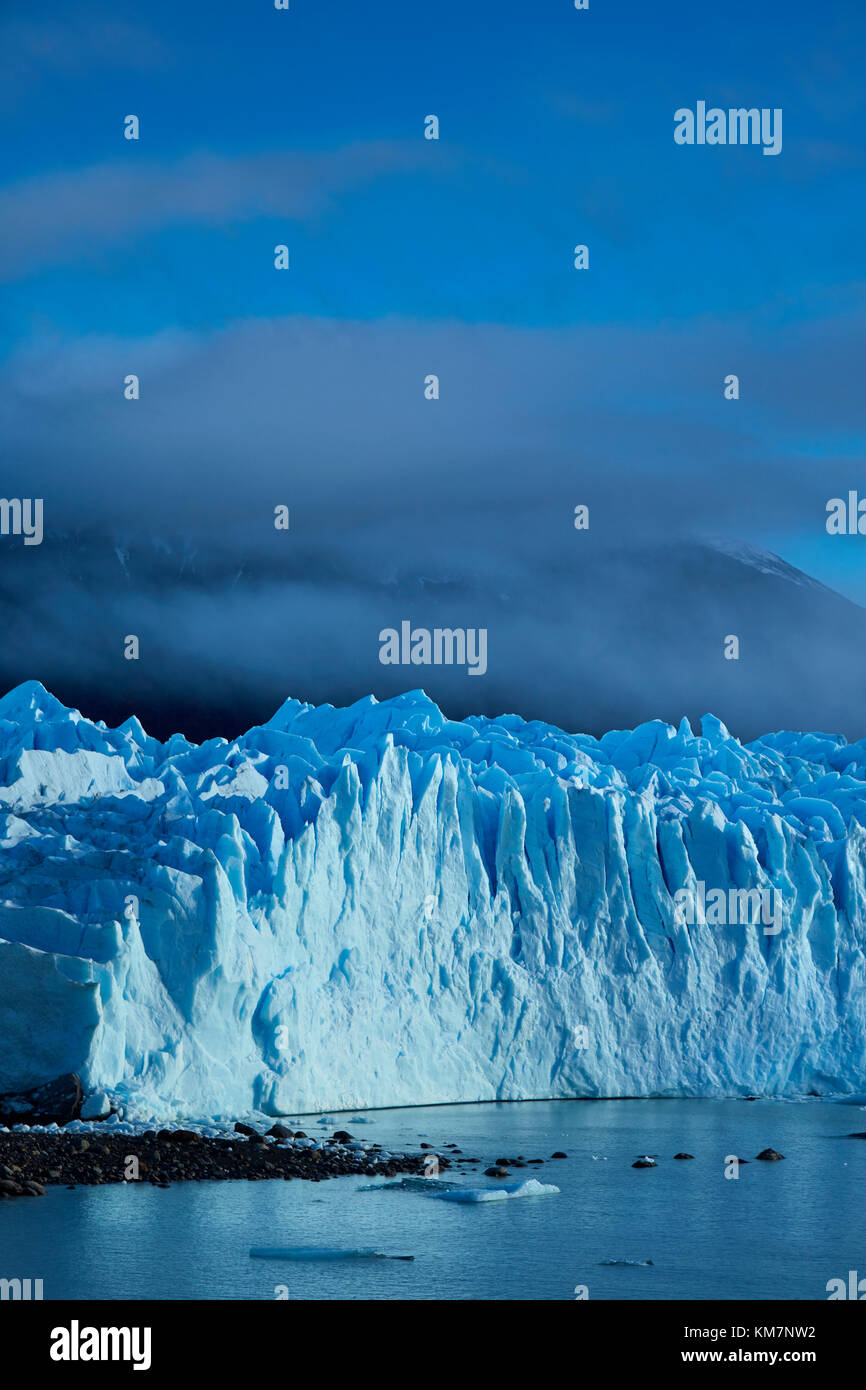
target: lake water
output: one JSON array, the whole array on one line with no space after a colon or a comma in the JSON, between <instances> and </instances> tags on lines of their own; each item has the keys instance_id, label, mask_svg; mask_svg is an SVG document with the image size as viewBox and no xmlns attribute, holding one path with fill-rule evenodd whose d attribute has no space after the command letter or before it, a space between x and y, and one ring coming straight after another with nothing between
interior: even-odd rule
<instances>
[{"instance_id":1,"label":"lake water","mask_svg":"<svg viewBox=\"0 0 866 1390\"><path fill-rule=\"evenodd\" d=\"M827 1299L826 1282L856 1269L866 1277L866 1142L843 1137L866 1126L866 1114L856 1106L814 1101L791 1104L774 1102L648 1100L467 1105L367 1112L367 1124L332 1115L330 1126L398 1150L452 1142L488 1163L501 1156L543 1157L561 1148L569 1156L534 1169L512 1170L512 1181L533 1176L562 1189L558 1195L472 1205L439 1200L424 1191L361 1191L372 1179L351 1177L323 1182L185 1183L161 1191L147 1184L49 1190L45 1198L0 1203L0 1277L43 1278L45 1299L271 1299L282 1285L292 1299L574 1299L576 1286L587 1285L590 1299ZM297 1262L249 1257L253 1246L362 1248L415 1256L411 1263L389 1259ZM786 1154L784 1163L749 1162L736 1180L724 1178L727 1154L752 1159L767 1146ZM455 1178L467 1187L498 1186L480 1172ZM657 1169L632 1169L635 1157L658 1154ZM652 1265L605 1266L606 1260L653 1261ZM302 1126L311 1136L324 1131L308 1116ZM693 1163L672 1159L683 1150L695 1155Z\"/></svg>"}]
</instances>

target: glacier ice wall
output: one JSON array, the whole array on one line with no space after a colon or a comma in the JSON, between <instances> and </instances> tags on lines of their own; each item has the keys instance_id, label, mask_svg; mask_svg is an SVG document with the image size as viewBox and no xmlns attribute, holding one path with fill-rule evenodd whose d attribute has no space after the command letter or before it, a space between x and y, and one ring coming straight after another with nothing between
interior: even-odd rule
<instances>
[{"instance_id":1,"label":"glacier ice wall","mask_svg":"<svg viewBox=\"0 0 866 1390\"><path fill-rule=\"evenodd\" d=\"M596 739L510 716L449 721L421 691L381 703L369 698L343 710L288 701L269 722L232 741L154 741L134 718L112 730L65 707L34 681L0 699L0 1092L20 1090L77 1069L89 1090L108 1090L128 1116L218 1116L493 1099L592 1096L847 1093L866 1090L866 744L818 734L777 733L743 746L713 717L703 719L701 735L657 721ZM699 887L777 892L782 930L684 920L673 895Z\"/></svg>"}]
</instances>

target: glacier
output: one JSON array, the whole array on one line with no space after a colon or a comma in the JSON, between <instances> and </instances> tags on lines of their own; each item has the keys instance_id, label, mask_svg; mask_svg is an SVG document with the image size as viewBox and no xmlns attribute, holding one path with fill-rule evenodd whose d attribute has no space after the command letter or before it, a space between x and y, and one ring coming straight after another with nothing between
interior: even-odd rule
<instances>
[{"instance_id":1,"label":"glacier","mask_svg":"<svg viewBox=\"0 0 866 1390\"><path fill-rule=\"evenodd\" d=\"M194 744L177 734L159 743L132 717L114 730L65 706L34 680L0 699L0 1093L19 1091L76 1071L89 1094L127 1118L234 1117L456 1102L578 1097L854 1094L866 1090L866 743L818 733L773 733L743 745L714 716L675 728L658 720L596 739L517 717L448 719L422 691L341 709L288 700L268 722L237 738ZM682 920L674 894L699 887L778 893L782 930Z\"/></svg>"}]
</instances>

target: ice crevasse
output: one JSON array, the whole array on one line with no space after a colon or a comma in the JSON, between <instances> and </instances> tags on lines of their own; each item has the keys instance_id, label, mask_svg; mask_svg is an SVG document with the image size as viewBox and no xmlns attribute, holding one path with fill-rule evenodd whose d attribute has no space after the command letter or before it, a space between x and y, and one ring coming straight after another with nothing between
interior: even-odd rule
<instances>
[{"instance_id":1,"label":"ice crevasse","mask_svg":"<svg viewBox=\"0 0 866 1390\"><path fill-rule=\"evenodd\" d=\"M233 740L158 742L133 718L114 730L65 707L37 682L26 682L0 699L0 1093L21 1090L76 1070L89 1091L107 1091L128 1118L219 1117L445 1102L548 1097L848 1093L866 1091L866 743L815 733L776 733L742 746L716 718L704 717L701 734L655 721L597 739L512 716L451 721L420 691L340 709L288 700L270 721ZM758 923L711 925L702 911L685 921L674 895L699 888L777 893L782 927L771 935Z\"/></svg>"}]
</instances>

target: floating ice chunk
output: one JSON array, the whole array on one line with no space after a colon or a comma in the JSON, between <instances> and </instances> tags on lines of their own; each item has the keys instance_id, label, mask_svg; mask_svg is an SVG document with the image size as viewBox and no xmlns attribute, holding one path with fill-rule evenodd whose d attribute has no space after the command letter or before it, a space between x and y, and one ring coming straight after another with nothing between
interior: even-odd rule
<instances>
[{"instance_id":1,"label":"floating ice chunk","mask_svg":"<svg viewBox=\"0 0 866 1390\"><path fill-rule=\"evenodd\" d=\"M321 1247L255 1247L250 1250L250 1258L279 1259L298 1261L328 1261L362 1259L383 1259L412 1260L414 1256L393 1255L371 1248L336 1249Z\"/></svg>"},{"instance_id":2,"label":"floating ice chunk","mask_svg":"<svg viewBox=\"0 0 866 1390\"><path fill-rule=\"evenodd\" d=\"M550 1184L542 1184L534 1178L517 1183L482 1189L460 1188L436 1193L441 1199L464 1203L477 1203L557 1194L561 1191L557 1186Z\"/></svg>"}]
</instances>

